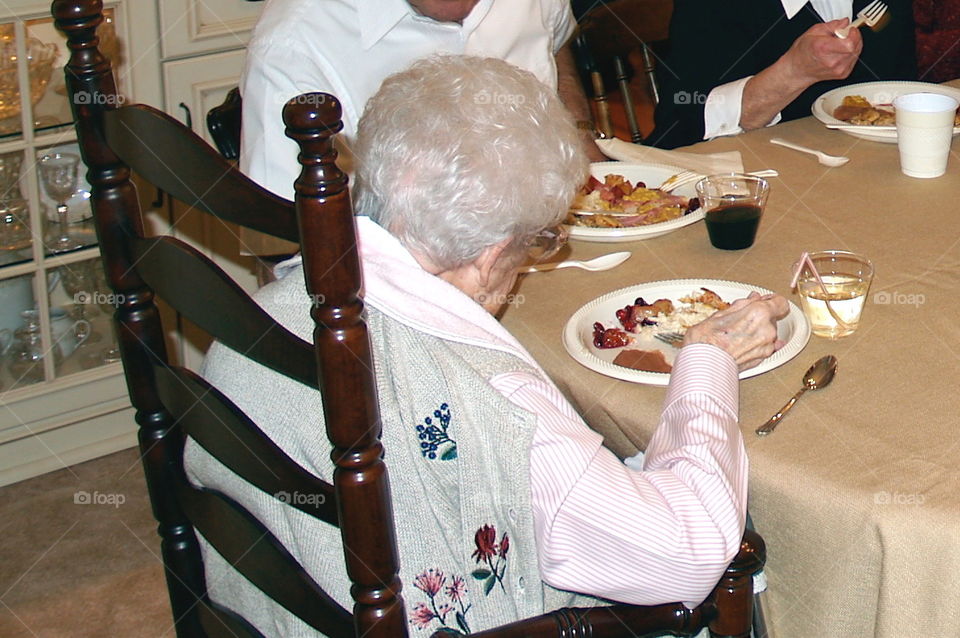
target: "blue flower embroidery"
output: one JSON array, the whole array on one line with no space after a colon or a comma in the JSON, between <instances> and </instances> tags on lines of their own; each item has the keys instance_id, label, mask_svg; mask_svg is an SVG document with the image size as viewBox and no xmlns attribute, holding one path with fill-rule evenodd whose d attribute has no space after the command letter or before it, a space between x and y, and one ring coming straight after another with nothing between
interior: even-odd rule
<instances>
[{"instance_id":1,"label":"blue flower embroidery","mask_svg":"<svg viewBox=\"0 0 960 638\"><path fill-rule=\"evenodd\" d=\"M439 452L441 460L452 460L457 458L457 448L456 441L449 437L447 432L451 417L448 403L442 403L439 408L433 412L433 417L426 417L423 424L418 424L416 427L420 441L421 452L424 457L435 461Z\"/></svg>"}]
</instances>

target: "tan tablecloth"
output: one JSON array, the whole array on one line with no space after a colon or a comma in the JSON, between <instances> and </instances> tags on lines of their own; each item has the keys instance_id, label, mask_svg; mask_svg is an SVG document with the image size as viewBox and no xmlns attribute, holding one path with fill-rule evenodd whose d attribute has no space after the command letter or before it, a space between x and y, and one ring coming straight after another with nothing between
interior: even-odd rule
<instances>
[{"instance_id":1,"label":"tan tablecloth","mask_svg":"<svg viewBox=\"0 0 960 638\"><path fill-rule=\"evenodd\" d=\"M797 302L788 289L791 263L805 250L850 249L873 259L877 271L859 332L838 342L812 337L804 351L786 365L741 383L741 423L751 462L749 509L768 546L768 620L778 638L960 636L960 599L956 585L960 568L960 373L960 142L955 140L947 176L927 181L901 175L896 146L860 140L807 119L695 146L692 151L741 150L746 170L779 169L756 244L749 250L729 252L711 248L701 222L656 239L619 245L573 242L572 257L581 259L628 248L634 256L623 265L603 274L569 269L526 276L504 318L505 325L528 347L592 426L604 434L610 447L623 456L643 447L656 424L665 389L612 380L582 367L565 353L559 336L568 317L583 304L604 293L636 283L684 277L729 279L770 288ZM815 359L831 352L839 358L839 371L832 387L805 395L773 435L760 440L752 432L800 387L803 373ZM773 135L852 159L845 167L831 169L817 165L815 158L767 143Z\"/></svg>"}]
</instances>

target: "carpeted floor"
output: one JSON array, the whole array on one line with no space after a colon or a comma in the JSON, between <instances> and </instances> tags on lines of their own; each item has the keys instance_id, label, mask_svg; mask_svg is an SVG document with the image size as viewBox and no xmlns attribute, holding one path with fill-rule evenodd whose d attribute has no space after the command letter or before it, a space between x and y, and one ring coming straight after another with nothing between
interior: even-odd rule
<instances>
[{"instance_id":1,"label":"carpeted floor","mask_svg":"<svg viewBox=\"0 0 960 638\"><path fill-rule=\"evenodd\" d=\"M90 637L116 636L124 638L174 636L159 552L159 538L149 505L143 474L135 448L15 484L0 489L0 618L0 635L5 638Z\"/></svg>"}]
</instances>

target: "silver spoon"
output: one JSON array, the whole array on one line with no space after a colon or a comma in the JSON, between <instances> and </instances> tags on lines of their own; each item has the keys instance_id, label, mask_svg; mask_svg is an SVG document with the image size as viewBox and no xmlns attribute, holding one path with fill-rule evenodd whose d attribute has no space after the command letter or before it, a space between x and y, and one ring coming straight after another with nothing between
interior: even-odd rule
<instances>
[{"instance_id":1,"label":"silver spoon","mask_svg":"<svg viewBox=\"0 0 960 638\"><path fill-rule=\"evenodd\" d=\"M764 424L755 430L757 436L765 436L775 429L784 416L807 390L815 390L823 388L830 384L836 372L838 363L836 357L832 355L826 355L815 362L806 372L803 380L804 386L774 415Z\"/></svg>"},{"instance_id":2,"label":"silver spoon","mask_svg":"<svg viewBox=\"0 0 960 638\"><path fill-rule=\"evenodd\" d=\"M820 164L830 167L838 167L847 163L850 159L845 156L838 156L830 155L820 151L792 143L779 138L771 138L769 141L773 144L783 146L795 150L815 155Z\"/></svg>"},{"instance_id":3,"label":"silver spoon","mask_svg":"<svg viewBox=\"0 0 960 638\"><path fill-rule=\"evenodd\" d=\"M538 264L520 269L523 273L546 272L563 268L574 267L590 271L601 271L610 269L619 265L625 261L631 256L631 252L627 251L612 253L584 261L574 260Z\"/></svg>"}]
</instances>

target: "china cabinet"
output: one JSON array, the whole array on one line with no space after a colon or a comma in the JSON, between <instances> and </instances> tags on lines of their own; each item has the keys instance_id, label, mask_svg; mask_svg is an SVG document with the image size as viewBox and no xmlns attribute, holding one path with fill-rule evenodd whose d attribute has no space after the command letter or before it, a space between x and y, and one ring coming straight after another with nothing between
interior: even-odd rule
<instances>
[{"instance_id":1,"label":"china cabinet","mask_svg":"<svg viewBox=\"0 0 960 638\"><path fill-rule=\"evenodd\" d=\"M113 297L105 284L90 216L89 192L78 154L62 69L68 57L64 39L52 26L49 1L7 0L0 11L0 344L0 486L136 444L136 430L116 353L110 319ZM101 29L101 49L114 61L119 90L124 99L159 106L205 135L204 114L238 83L245 45L261 4L242 0L104 0L107 22ZM235 233L227 228L210 228L197 224L188 207L173 206L162 193L141 192L152 231L170 232L192 242L254 287L249 258L240 257ZM186 325L182 334L171 336L172 351L188 361L203 355L204 341L190 338Z\"/></svg>"}]
</instances>

